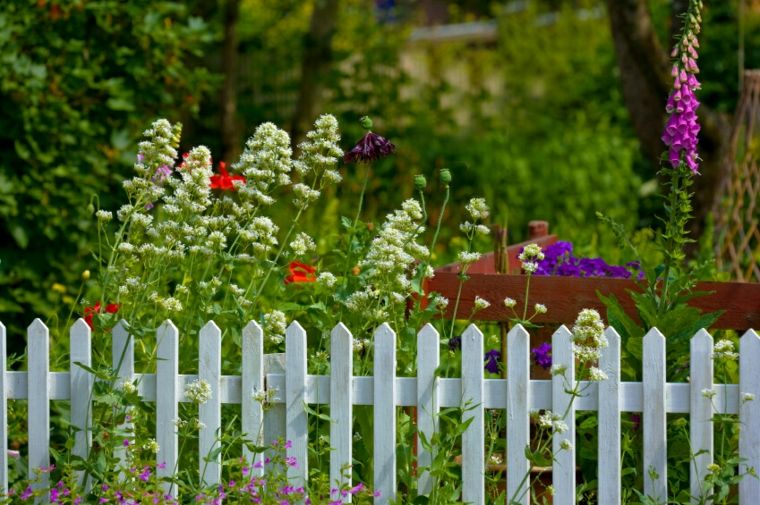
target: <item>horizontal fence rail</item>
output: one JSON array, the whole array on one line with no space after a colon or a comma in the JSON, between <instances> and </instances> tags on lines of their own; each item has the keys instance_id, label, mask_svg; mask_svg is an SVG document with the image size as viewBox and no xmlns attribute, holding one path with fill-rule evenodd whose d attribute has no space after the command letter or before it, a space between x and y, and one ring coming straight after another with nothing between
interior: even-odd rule
<instances>
[{"instance_id":1,"label":"horizontal fence rail","mask_svg":"<svg viewBox=\"0 0 760 505\"><path fill-rule=\"evenodd\" d=\"M331 333L331 370L329 375L307 374L307 333L296 321L287 328L285 358L264 354L264 332L254 321L243 329L240 375L221 375L221 329L210 321L199 332L198 374L179 374L179 330L168 320L157 331L157 373L135 373L134 344L123 322L113 328L113 367L121 381L133 381L143 402L156 402L157 463L166 463L165 472L172 472L178 459L176 426L179 403L190 402L184 387L202 378L211 386L211 398L200 406L199 471L207 485L221 480L221 458L203 461L217 446L222 404L241 404L241 428L257 446L282 435L292 442L287 454L305 463L288 469L292 482L303 483L308 475L308 404L321 404L330 406L330 481L351 485L350 477L340 471L352 461L353 405L374 406L374 485L380 492L374 503L385 504L395 497L397 488L396 463L396 407L415 407L417 428L429 440L438 429L437 412L446 407L464 407L463 420L471 423L462 438L463 501L479 505L484 503L485 446L484 409L506 410L507 469L505 479L508 496L518 495L517 503L527 505L529 495L517 493L530 466L524 450L530 440L530 412L546 409L567 413L568 432L555 434L554 504L575 504L575 449L558 451L564 439L574 440L575 414L584 411L598 412L599 505L618 505L621 501L621 412L641 412L643 429L643 470L653 469L658 477L645 480L644 492L658 500L667 500L667 413L689 414L690 442L696 457L691 467L691 491L696 498L713 459L713 415L735 414L742 427L739 438L740 471L760 467L760 337L750 329L739 340L739 384L713 384L713 337L702 329L690 340L690 383L668 383L665 379L665 336L654 328L643 339L643 382L620 381L620 337L612 327L604 331L610 345L603 350L599 365L609 378L603 382L579 383L583 395L572 404L564 380L574 381L571 374L546 380L530 380L530 335L521 325L509 331L507 379L485 379L483 368L483 333L473 324L462 335L462 377L444 378L435 375L440 362L440 337L430 324L419 330L417 377L396 377L397 336L387 323L374 332L374 376L353 376L353 336L341 323ZM70 329L70 371L49 371L49 331L38 318L28 328L28 371L6 370L6 330L0 323L0 486L8 492L8 400L27 400L29 475L50 464L50 401L71 402L71 423L81 430L75 434L73 453L85 457L91 443L89 425L94 377L80 365L91 366L91 329L81 318ZM572 335L563 325L553 334L553 361L574 370ZM418 492L429 493L434 482L425 470L433 457L418 441ZM744 478L738 486L741 505L755 504L760 492L760 479ZM253 397L263 393L271 405L267 410ZM249 463L262 456L243 452ZM705 389L714 391L713 399L702 393ZM742 401L752 394L756 401Z\"/></svg>"}]
</instances>

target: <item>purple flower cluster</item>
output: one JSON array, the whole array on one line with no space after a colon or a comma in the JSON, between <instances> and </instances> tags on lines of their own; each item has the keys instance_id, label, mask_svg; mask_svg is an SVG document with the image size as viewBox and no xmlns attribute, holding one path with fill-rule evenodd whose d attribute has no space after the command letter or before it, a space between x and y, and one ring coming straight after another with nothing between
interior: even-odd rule
<instances>
[{"instance_id":1,"label":"purple flower cluster","mask_svg":"<svg viewBox=\"0 0 760 505\"><path fill-rule=\"evenodd\" d=\"M566 241L559 241L544 248L544 259L539 262L535 275L542 275L580 277L600 277L626 279L632 276L632 271L639 271L639 262L630 262L624 266L610 265L601 258L580 258L573 256L573 243ZM639 279L643 275L642 271L638 273Z\"/></svg>"},{"instance_id":2,"label":"purple flower cluster","mask_svg":"<svg viewBox=\"0 0 760 505\"><path fill-rule=\"evenodd\" d=\"M699 45L696 35L699 31L699 14L687 16L688 24L683 35L673 51L672 56L677 59L672 68L671 74L674 80L673 87L667 102L666 111L669 115L662 138L663 142L668 146L668 159L674 169L684 162L695 175L699 169L697 147L700 128L696 112L700 104L695 95L695 91L701 88L696 76L699 71L696 61L698 57L697 49Z\"/></svg>"},{"instance_id":3,"label":"purple flower cluster","mask_svg":"<svg viewBox=\"0 0 760 505\"><path fill-rule=\"evenodd\" d=\"M551 352L552 348L550 343L545 342L535 348L531 349L531 353L533 357L535 364L540 367L545 369L549 369L552 364L552 359Z\"/></svg>"},{"instance_id":4,"label":"purple flower cluster","mask_svg":"<svg viewBox=\"0 0 760 505\"><path fill-rule=\"evenodd\" d=\"M485 353L484 360L485 362L484 369L489 372L495 374L499 373L500 369L501 354L500 350L492 349Z\"/></svg>"},{"instance_id":5,"label":"purple flower cluster","mask_svg":"<svg viewBox=\"0 0 760 505\"><path fill-rule=\"evenodd\" d=\"M395 149L395 145L385 138L370 131L364 135L351 150L344 155L344 160L346 163L353 162L370 162L379 158L392 154Z\"/></svg>"}]
</instances>

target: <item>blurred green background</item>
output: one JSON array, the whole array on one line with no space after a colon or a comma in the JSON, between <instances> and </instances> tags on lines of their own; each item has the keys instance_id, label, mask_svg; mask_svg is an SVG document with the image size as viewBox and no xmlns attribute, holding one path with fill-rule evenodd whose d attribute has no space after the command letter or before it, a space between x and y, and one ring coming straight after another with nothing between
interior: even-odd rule
<instances>
[{"instance_id":1,"label":"blurred green background","mask_svg":"<svg viewBox=\"0 0 760 505\"><path fill-rule=\"evenodd\" d=\"M363 134L357 118L369 114L375 121L375 131L394 141L398 154L375 165L364 219L378 220L413 192L411 177L418 172L435 181L438 168L450 167L454 176L454 204L448 221L452 229L465 202L472 196L485 196L494 209L493 222L509 226L509 242L523 240L529 219L549 220L552 232L575 242L578 253L621 259L611 234L594 216L600 209L633 229L657 225L654 216L661 204L655 196L657 163L646 152L630 118L631 101L624 98L620 79L629 71L618 50L612 20L619 9L644 8L666 55L682 0L511 0L499 1L225 0L213 1L16 0L4 3L0 21L0 319L18 336L35 315L51 320L73 311L82 271L95 266L88 252L95 235L94 208L116 209L123 198L120 183L130 173L140 132L159 116L184 123L183 149L202 143L210 147L217 161L233 162L257 124L270 120L289 130L296 140L320 112L331 112L341 119L346 150ZM702 100L711 111L730 116L739 93L740 68L760 68L760 3L752 0L706 1L705 29L701 40ZM363 174L347 165L345 182L327 205L332 218L355 207ZM437 255L442 263L448 259L445 240Z\"/></svg>"}]
</instances>

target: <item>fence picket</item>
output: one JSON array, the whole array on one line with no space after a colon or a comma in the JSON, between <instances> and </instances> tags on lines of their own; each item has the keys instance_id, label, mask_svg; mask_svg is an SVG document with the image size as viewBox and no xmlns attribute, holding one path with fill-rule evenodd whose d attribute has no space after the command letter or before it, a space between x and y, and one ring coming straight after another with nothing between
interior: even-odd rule
<instances>
[{"instance_id":1,"label":"fence picket","mask_svg":"<svg viewBox=\"0 0 760 505\"><path fill-rule=\"evenodd\" d=\"M91 330L84 320L79 318L70 329L70 395L71 425L77 430L74 435L74 445L72 450L73 454L82 458L87 458L91 444L91 409L90 400L94 381L91 373L83 368L79 364L89 367L92 367L91 354Z\"/></svg>"},{"instance_id":2,"label":"fence picket","mask_svg":"<svg viewBox=\"0 0 760 505\"><path fill-rule=\"evenodd\" d=\"M8 397L6 375L6 366L7 346L6 327L0 322L0 492L4 493L8 493L8 430L7 403Z\"/></svg>"},{"instance_id":3,"label":"fence picket","mask_svg":"<svg viewBox=\"0 0 760 505\"><path fill-rule=\"evenodd\" d=\"M667 498L667 458L666 417L665 337L654 327L643 338L643 403L644 407L642 416L644 440L643 468L644 482L644 494L659 502L665 502Z\"/></svg>"},{"instance_id":4,"label":"fence picket","mask_svg":"<svg viewBox=\"0 0 760 505\"><path fill-rule=\"evenodd\" d=\"M344 475L343 468L352 463L352 413L353 340L351 332L341 322L331 331L330 372L330 441L331 449L329 469L329 481L331 488L339 488L343 485L351 486L351 475L350 470ZM332 493L332 500L339 499L340 492ZM341 500L345 503L350 503L350 494Z\"/></svg>"},{"instance_id":5,"label":"fence picket","mask_svg":"<svg viewBox=\"0 0 760 505\"><path fill-rule=\"evenodd\" d=\"M599 505L619 505L621 501L621 425L620 402L620 337L614 329L610 327L604 332L608 342L607 348L603 349L599 364L602 371L606 373L607 379L599 383L598 390L599 409L598 414L598 467Z\"/></svg>"},{"instance_id":6,"label":"fence picket","mask_svg":"<svg viewBox=\"0 0 760 505\"><path fill-rule=\"evenodd\" d=\"M506 494L508 503L527 505L530 495L528 487L529 482L523 479L530 469L529 462L524 449L529 445L530 439L529 398L530 374L530 336L523 326L518 324L507 335L508 350L507 357L507 407L506 411L507 427L507 459Z\"/></svg>"},{"instance_id":7,"label":"fence picket","mask_svg":"<svg viewBox=\"0 0 760 505\"><path fill-rule=\"evenodd\" d=\"M159 446L157 457L158 468L157 473L159 478L172 476L177 470L178 454L178 439L176 429L176 423L179 417L178 406L180 393L178 385L178 365L179 361L178 344L178 329L170 320L166 320L159 328L157 332L157 362L156 385L156 440ZM171 484L164 484L165 491L173 497L176 493Z\"/></svg>"},{"instance_id":8,"label":"fence picket","mask_svg":"<svg viewBox=\"0 0 760 505\"><path fill-rule=\"evenodd\" d=\"M740 398L739 419L741 428L739 436L740 473L744 474L751 468L760 471L760 365L760 338L754 330L748 330L740 339L739 389ZM760 479L752 477L744 477L739 484L739 491L740 505L755 505L760 494ZM753 395L751 401L741 395Z\"/></svg>"},{"instance_id":9,"label":"fence picket","mask_svg":"<svg viewBox=\"0 0 760 505\"><path fill-rule=\"evenodd\" d=\"M440 351L439 334L432 325L428 323L419 332L417 338L417 431L430 441L438 429L438 414L439 410L436 371L440 363ZM420 436L417 438L418 468L430 467L434 456L431 452L424 448ZM431 492L433 483L430 474L426 469L418 472L418 494L427 495Z\"/></svg>"},{"instance_id":10,"label":"fence picket","mask_svg":"<svg viewBox=\"0 0 760 505\"><path fill-rule=\"evenodd\" d=\"M462 336L462 405L464 409L462 416L463 423L471 419L471 424L462 436L462 500L473 505L481 505L485 503L484 481L485 463L484 443L485 439L484 426L484 366L483 333L472 323L464 332Z\"/></svg>"},{"instance_id":11,"label":"fence picket","mask_svg":"<svg viewBox=\"0 0 760 505\"><path fill-rule=\"evenodd\" d=\"M396 335L387 323L383 323L374 333L374 378L373 382L374 396L373 422L374 444L374 477L375 489L380 492L380 496L375 497L374 504L386 504L395 499L396 493L396 345Z\"/></svg>"},{"instance_id":12,"label":"fence picket","mask_svg":"<svg viewBox=\"0 0 760 505\"><path fill-rule=\"evenodd\" d=\"M285 390L286 412L286 438L292 443L292 447L288 450L288 456L295 456L297 466L289 466L287 475L292 485L297 487L306 485L308 473L308 420L305 408L306 402L306 355L307 349L306 332L295 320L289 326L286 331L286 383Z\"/></svg>"},{"instance_id":13,"label":"fence picket","mask_svg":"<svg viewBox=\"0 0 760 505\"><path fill-rule=\"evenodd\" d=\"M28 465L29 477L33 479L35 470L50 466L49 448L50 444L49 378L49 334L48 329L41 320L36 318L28 328L28 419L29 453ZM31 486L35 489L46 489L49 483L49 472L42 472L40 480Z\"/></svg>"},{"instance_id":14,"label":"fence picket","mask_svg":"<svg viewBox=\"0 0 760 505\"><path fill-rule=\"evenodd\" d=\"M255 393L260 395L265 392L264 373L264 363L263 332L261 328L255 321L251 321L244 328L242 332L242 340L241 417L242 430L248 440L259 446L263 446L263 428L264 414L263 403L254 398ZM254 454L244 445L243 450L243 456L251 468L253 475L259 476L263 475L263 454Z\"/></svg>"},{"instance_id":15,"label":"fence picket","mask_svg":"<svg viewBox=\"0 0 760 505\"><path fill-rule=\"evenodd\" d=\"M201 330L199 334L199 380L207 382L211 387L211 397L204 403L199 406L199 419L202 424L199 435L199 468L202 481L207 485L217 484L221 482L221 452L211 457L218 444L217 438L221 430L221 409L220 392L221 370L221 330L213 321L209 321Z\"/></svg>"},{"instance_id":16,"label":"fence picket","mask_svg":"<svg viewBox=\"0 0 760 505\"><path fill-rule=\"evenodd\" d=\"M705 478L708 474L707 468L713 461L713 401L702 393L706 390L713 391L713 339L709 333L702 328L690 341L690 437L691 449L695 455L694 460L690 466L690 486L692 503L699 503L703 492L702 486Z\"/></svg>"},{"instance_id":17,"label":"fence picket","mask_svg":"<svg viewBox=\"0 0 760 505\"><path fill-rule=\"evenodd\" d=\"M575 387L575 363L572 345L572 337L570 331L563 325L552 336L552 363L565 367L565 373L554 375L552 379L552 411L556 414L561 416L565 414L564 420L567 425L567 430L563 434L556 430L553 435L552 446L554 461L552 472L553 484L555 491L553 505L573 505L575 500L575 408L572 395L567 393L567 389ZM571 444L570 449L562 449L561 445L564 440L568 440Z\"/></svg>"},{"instance_id":18,"label":"fence picket","mask_svg":"<svg viewBox=\"0 0 760 505\"><path fill-rule=\"evenodd\" d=\"M126 322L122 320L117 322L112 331L112 368L118 377L117 387L121 387L124 383L133 381L134 375L134 339L132 339L128 331ZM122 446L115 448L115 453L122 465L126 463L126 449ZM132 423L126 422L119 426L120 431L125 432L132 432Z\"/></svg>"}]
</instances>

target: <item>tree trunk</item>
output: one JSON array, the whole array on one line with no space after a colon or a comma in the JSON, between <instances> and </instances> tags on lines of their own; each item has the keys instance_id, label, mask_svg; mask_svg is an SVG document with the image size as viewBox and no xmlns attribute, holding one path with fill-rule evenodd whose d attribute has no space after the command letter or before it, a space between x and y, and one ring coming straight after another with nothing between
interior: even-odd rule
<instances>
[{"instance_id":1,"label":"tree trunk","mask_svg":"<svg viewBox=\"0 0 760 505\"><path fill-rule=\"evenodd\" d=\"M666 120L665 106L671 86L669 48L664 48L655 32L647 0L606 0L613 39L620 71L623 97L635 131L645 155L657 168L661 165L661 157L666 148L660 137ZM705 221L718 195L715 189L720 186L722 156L727 144L729 122L727 118L702 105L698 111L702 128L699 137L699 152L702 159L700 166L701 175L695 178L694 193L695 218L691 225L692 238L698 239L704 229ZM675 15L672 33L678 33L680 20Z\"/></svg>"},{"instance_id":2,"label":"tree trunk","mask_svg":"<svg viewBox=\"0 0 760 505\"><path fill-rule=\"evenodd\" d=\"M240 138L237 120L236 120L238 72L238 46L237 25L239 16L240 0L226 0L224 8L224 36L222 60L222 67L224 78L221 94L221 133L223 160L230 163L236 160L240 153Z\"/></svg>"},{"instance_id":3,"label":"tree trunk","mask_svg":"<svg viewBox=\"0 0 760 505\"><path fill-rule=\"evenodd\" d=\"M314 10L311 17L309 30L304 37L303 44L304 50L301 65L301 77L296 108L291 123L291 137L294 142L298 142L314 120L317 110L319 96L323 88L324 78L332 62L332 42L336 27L339 4L339 0L315 0Z\"/></svg>"}]
</instances>

